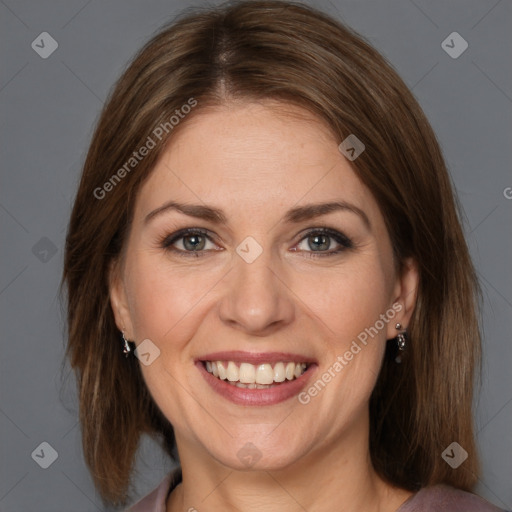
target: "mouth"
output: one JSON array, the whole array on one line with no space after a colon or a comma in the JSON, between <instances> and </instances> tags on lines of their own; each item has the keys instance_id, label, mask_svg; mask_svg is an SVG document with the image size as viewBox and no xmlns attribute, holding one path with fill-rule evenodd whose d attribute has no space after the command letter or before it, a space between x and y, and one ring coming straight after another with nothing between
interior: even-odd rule
<instances>
[{"instance_id":1,"label":"mouth","mask_svg":"<svg viewBox=\"0 0 512 512\"><path fill-rule=\"evenodd\" d=\"M196 365L212 389L232 402L241 405L272 405L291 398L299 393L306 384L317 365L315 361L301 355L278 353L263 353L259 354L244 352L221 352L214 354L210 354L195 361Z\"/></svg>"}]
</instances>

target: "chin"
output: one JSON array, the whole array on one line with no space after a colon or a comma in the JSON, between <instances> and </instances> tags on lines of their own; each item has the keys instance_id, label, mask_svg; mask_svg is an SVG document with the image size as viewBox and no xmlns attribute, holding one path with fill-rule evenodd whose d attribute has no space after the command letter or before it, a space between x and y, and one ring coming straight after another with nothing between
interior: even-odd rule
<instances>
[{"instance_id":1,"label":"chin","mask_svg":"<svg viewBox=\"0 0 512 512\"><path fill-rule=\"evenodd\" d=\"M262 437L253 436L251 441L248 436L245 441L239 438L228 445L224 445L224 449L219 450L219 444L210 452L211 456L225 466L233 470L242 471L276 471L284 469L297 462L306 451L305 447L300 448L295 446L290 446L290 439L272 439L271 444L266 433Z\"/></svg>"}]
</instances>

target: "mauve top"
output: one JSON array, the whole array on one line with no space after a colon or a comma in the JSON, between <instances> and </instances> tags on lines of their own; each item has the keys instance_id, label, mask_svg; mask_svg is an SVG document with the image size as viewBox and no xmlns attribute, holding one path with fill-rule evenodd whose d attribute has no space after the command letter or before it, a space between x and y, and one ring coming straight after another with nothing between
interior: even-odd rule
<instances>
[{"instance_id":1,"label":"mauve top","mask_svg":"<svg viewBox=\"0 0 512 512\"><path fill-rule=\"evenodd\" d=\"M414 494L399 507L396 512L506 512L474 494L456 489L445 485L436 485L430 487L426 487ZM166 501L169 494L181 481L181 472L179 467L175 472L171 473L149 494L130 507L126 512L166 512Z\"/></svg>"}]
</instances>

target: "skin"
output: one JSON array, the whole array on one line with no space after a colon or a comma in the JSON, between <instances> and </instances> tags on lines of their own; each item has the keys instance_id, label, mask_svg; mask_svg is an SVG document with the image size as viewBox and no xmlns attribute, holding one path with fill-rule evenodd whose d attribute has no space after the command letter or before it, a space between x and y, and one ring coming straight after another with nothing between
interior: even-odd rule
<instances>
[{"instance_id":1,"label":"skin","mask_svg":"<svg viewBox=\"0 0 512 512\"><path fill-rule=\"evenodd\" d=\"M111 274L111 300L118 328L137 343L149 338L161 352L151 365L140 367L153 398L174 427L184 478L168 499L167 511L205 510L282 511L394 511L412 494L389 485L379 478L371 465L368 442L369 423L368 404L382 362L386 340L396 337L395 323L407 326L414 307L417 272L415 263L409 259L398 275L384 219L370 191L359 180L326 125L297 107L267 103L229 102L183 122L150 176L138 192L133 220L122 257ZM348 350L356 336L375 323L394 303L403 307L307 405L294 398L269 406L237 406L213 391L194 364L196 358L217 350L276 351L299 353L318 362L312 383ZM182 228L203 228L213 235L200 256L181 256L162 247L161 240ZM342 200L364 211L370 226L354 211L343 210L293 223L283 221L284 214L293 207ZM225 212L226 225L168 210L145 222L146 215L169 201L212 206ZM306 230L325 226L344 234L354 245L338 253L323 257ZM250 265L236 253L237 246L250 235L262 246L263 253ZM261 458L248 469L236 454L249 442L255 446ZM329 237L327 254L343 246ZM173 244L184 252L183 238Z\"/></svg>"}]
</instances>

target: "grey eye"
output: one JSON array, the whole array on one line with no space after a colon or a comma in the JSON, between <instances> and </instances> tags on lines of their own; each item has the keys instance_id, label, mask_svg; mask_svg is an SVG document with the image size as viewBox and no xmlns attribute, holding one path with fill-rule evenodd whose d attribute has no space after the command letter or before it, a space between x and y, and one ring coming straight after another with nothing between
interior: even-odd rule
<instances>
[{"instance_id":1,"label":"grey eye","mask_svg":"<svg viewBox=\"0 0 512 512\"><path fill-rule=\"evenodd\" d=\"M319 251L328 250L331 245L331 237L327 235L312 235L307 238L309 248L314 251Z\"/></svg>"},{"instance_id":2,"label":"grey eye","mask_svg":"<svg viewBox=\"0 0 512 512\"><path fill-rule=\"evenodd\" d=\"M181 238L180 240L183 240L183 245L186 251L196 251L203 250L206 244L206 238L201 235L194 234L192 235L188 235Z\"/></svg>"}]
</instances>

